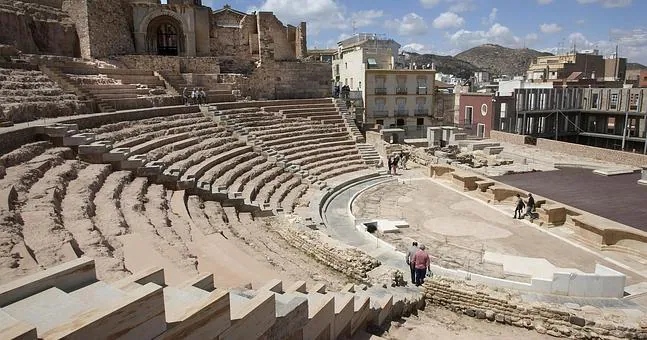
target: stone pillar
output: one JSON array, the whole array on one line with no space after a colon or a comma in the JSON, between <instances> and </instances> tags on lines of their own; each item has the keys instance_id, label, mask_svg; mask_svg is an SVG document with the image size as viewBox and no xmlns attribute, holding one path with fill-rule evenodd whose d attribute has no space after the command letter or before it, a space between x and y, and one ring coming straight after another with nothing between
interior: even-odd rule
<instances>
[{"instance_id":1,"label":"stone pillar","mask_svg":"<svg viewBox=\"0 0 647 340\"><path fill-rule=\"evenodd\" d=\"M455 127L447 126L443 126L442 129L442 139L444 145L448 145L451 139L451 137L455 130L457 130L457 128Z\"/></svg>"},{"instance_id":2,"label":"stone pillar","mask_svg":"<svg viewBox=\"0 0 647 340\"><path fill-rule=\"evenodd\" d=\"M441 127L428 127L427 129L427 133L428 147L439 146L440 146L440 142L442 137L442 132L443 132Z\"/></svg>"},{"instance_id":3,"label":"stone pillar","mask_svg":"<svg viewBox=\"0 0 647 340\"><path fill-rule=\"evenodd\" d=\"M647 166L643 166L642 169L641 174L641 178L642 179L638 180L638 184L645 185L647 185Z\"/></svg>"},{"instance_id":4,"label":"stone pillar","mask_svg":"<svg viewBox=\"0 0 647 340\"><path fill-rule=\"evenodd\" d=\"M186 38L185 44L185 47L184 56L191 57L195 57L196 55L196 39L195 32L188 32L184 34Z\"/></svg>"},{"instance_id":5,"label":"stone pillar","mask_svg":"<svg viewBox=\"0 0 647 340\"><path fill-rule=\"evenodd\" d=\"M296 44L295 42L296 49L295 54L297 59L302 59L308 57L307 49L306 26L306 22L301 22L297 28L296 35Z\"/></svg>"}]
</instances>

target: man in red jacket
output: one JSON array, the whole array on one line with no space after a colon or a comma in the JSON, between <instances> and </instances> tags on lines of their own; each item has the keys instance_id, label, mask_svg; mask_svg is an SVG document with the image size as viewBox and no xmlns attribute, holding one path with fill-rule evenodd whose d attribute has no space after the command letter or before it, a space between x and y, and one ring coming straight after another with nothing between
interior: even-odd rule
<instances>
[{"instance_id":1,"label":"man in red jacket","mask_svg":"<svg viewBox=\"0 0 647 340\"><path fill-rule=\"evenodd\" d=\"M413 261L415 269L416 275L416 286L420 286L424 283L424 279L426 275L427 270L430 270L430 257L425 250L425 245L420 245L418 250L413 257Z\"/></svg>"}]
</instances>

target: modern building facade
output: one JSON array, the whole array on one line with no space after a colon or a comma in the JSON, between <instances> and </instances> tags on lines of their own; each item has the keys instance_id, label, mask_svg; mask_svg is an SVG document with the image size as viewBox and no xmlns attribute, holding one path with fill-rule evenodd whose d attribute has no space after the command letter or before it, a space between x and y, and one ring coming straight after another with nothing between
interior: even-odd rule
<instances>
[{"instance_id":1,"label":"modern building facade","mask_svg":"<svg viewBox=\"0 0 647 340\"><path fill-rule=\"evenodd\" d=\"M537 137L547 138L599 147L642 153L647 153L647 88L555 88L553 89L517 89L512 97L514 102L514 111L509 110L510 101L500 98L495 98L499 105L506 102L505 111L495 105L495 125L499 130Z\"/></svg>"},{"instance_id":2,"label":"modern building facade","mask_svg":"<svg viewBox=\"0 0 647 340\"><path fill-rule=\"evenodd\" d=\"M456 93L456 106L457 108L455 112L454 123L465 130L472 135L487 138L494 125L493 95L488 93L478 93L468 92L466 93Z\"/></svg>"},{"instance_id":3,"label":"modern building facade","mask_svg":"<svg viewBox=\"0 0 647 340\"><path fill-rule=\"evenodd\" d=\"M365 113L364 122L369 125L379 125L389 127L418 126L430 125L434 114L434 84L435 70L412 70L366 69L364 73L364 79L363 100L365 104Z\"/></svg>"},{"instance_id":4,"label":"modern building facade","mask_svg":"<svg viewBox=\"0 0 647 340\"><path fill-rule=\"evenodd\" d=\"M399 52L400 45L392 39L389 39L376 34L365 33L361 33L353 36L338 43L337 59L333 61L333 79L340 85L348 85L352 91L362 91L364 87L364 71L371 69L385 69L390 70L395 69L395 62Z\"/></svg>"},{"instance_id":5,"label":"modern building facade","mask_svg":"<svg viewBox=\"0 0 647 340\"><path fill-rule=\"evenodd\" d=\"M596 50L589 53L572 53L561 55L542 56L535 59L530 65L526 75L527 80L538 81L557 80L573 78L588 79L594 79L600 81L615 81L625 78L626 66L626 58L618 58L614 56L606 58L598 54Z\"/></svg>"}]
</instances>

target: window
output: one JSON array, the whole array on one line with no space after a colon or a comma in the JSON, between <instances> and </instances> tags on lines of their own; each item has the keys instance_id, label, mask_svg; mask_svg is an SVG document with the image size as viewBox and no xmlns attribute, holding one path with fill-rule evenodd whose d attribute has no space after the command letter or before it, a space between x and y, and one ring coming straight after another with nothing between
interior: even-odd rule
<instances>
[{"instance_id":1,"label":"window","mask_svg":"<svg viewBox=\"0 0 647 340\"><path fill-rule=\"evenodd\" d=\"M507 103L501 103L500 108L500 118L506 118Z\"/></svg>"},{"instance_id":2,"label":"window","mask_svg":"<svg viewBox=\"0 0 647 340\"><path fill-rule=\"evenodd\" d=\"M354 79L352 78L350 78L350 85L349 85L351 89L354 87Z\"/></svg>"},{"instance_id":3,"label":"window","mask_svg":"<svg viewBox=\"0 0 647 340\"><path fill-rule=\"evenodd\" d=\"M382 125L383 127L384 123L384 120L382 119L377 119L376 122L377 125Z\"/></svg>"},{"instance_id":4,"label":"window","mask_svg":"<svg viewBox=\"0 0 647 340\"><path fill-rule=\"evenodd\" d=\"M416 94L427 94L427 81L426 77L418 77L417 80L417 90Z\"/></svg>"},{"instance_id":5,"label":"window","mask_svg":"<svg viewBox=\"0 0 647 340\"><path fill-rule=\"evenodd\" d=\"M406 109L406 98L396 98L396 113L401 114L407 114Z\"/></svg>"},{"instance_id":6,"label":"window","mask_svg":"<svg viewBox=\"0 0 647 340\"><path fill-rule=\"evenodd\" d=\"M630 94L630 101L629 106L630 104L630 110L638 110L638 104L639 94L637 93L634 93Z\"/></svg>"},{"instance_id":7,"label":"window","mask_svg":"<svg viewBox=\"0 0 647 340\"><path fill-rule=\"evenodd\" d=\"M424 118L417 118L416 121L416 125L420 126L424 125Z\"/></svg>"},{"instance_id":8,"label":"window","mask_svg":"<svg viewBox=\"0 0 647 340\"><path fill-rule=\"evenodd\" d=\"M617 108L618 100L618 94L616 93L612 93L610 99L610 109L615 109Z\"/></svg>"},{"instance_id":9,"label":"window","mask_svg":"<svg viewBox=\"0 0 647 340\"><path fill-rule=\"evenodd\" d=\"M481 107L481 112L482 116L487 116L488 108L487 104L482 104Z\"/></svg>"},{"instance_id":10,"label":"window","mask_svg":"<svg viewBox=\"0 0 647 340\"><path fill-rule=\"evenodd\" d=\"M467 106L465 107L465 111L464 124L467 125L472 125L473 117L473 107L471 106Z\"/></svg>"},{"instance_id":11,"label":"window","mask_svg":"<svg viewBox=\"0 0 647 340\"><path fill-rule=\"evenodd\" d=\"M400 119L402 118L396 120L396 125L399 126L404 126L405 124L404 119Z\"/></svg>"},{"instance_id":12,"label":"window","mask_svg":"<svg viewBox=\"0 0 647 340\"><path fill-rule=\"evenodd\" d=\"M377 111L385 111L386 101L384 98L375 98L375 106Z\"/></svg>"},{"instance_id":13,"label":"window","mask_svg":"<svg viewBox=\"0 0 647 340\"><path fill-rule=\"evenodd\" d=\"M346 61L345 65L345 69L348 69L348 64Z\"/></svg>"},{"instance_id":14,"label":"window","mask_svg":"<svg viewBox=\"0 0 647 340\"><path fill-rule=\"evenodd\" d=\"M591 108L593 109L597 109L598 108L599 94L597 93L593 93L592 96Z\"/></svg>"},{"instance_id":15,"label":"window","mask_svg":"<svg viewBox=\"0 0 647 340\"><path fill-rule=\"evenodd\" d=\"M367 59L368 69L374 69L378 68L378 66L376 60L373 58L369 58Z\"/></svg>"},{"instance_id":16,"label":"window","mask_svg":"<svg viewBox=\"0 0 647 340\"><path fill-rule=\"evenodd\" d=\"M423 113L425 110L426 98L424 97L417 97L416 100L416 109L417 113Z\"/></svg>"},{"instance_id":17,"label":"window","mask_svg":"<svg viewBox=\"0 0 647 340\"><path fill-rule=\"evenodd\" d=\"M396 79L397 84L396 89L396 94L405 95L407 94L406 81L406 77L402 76L398 76Z\"/></svg>"}]
</instances>

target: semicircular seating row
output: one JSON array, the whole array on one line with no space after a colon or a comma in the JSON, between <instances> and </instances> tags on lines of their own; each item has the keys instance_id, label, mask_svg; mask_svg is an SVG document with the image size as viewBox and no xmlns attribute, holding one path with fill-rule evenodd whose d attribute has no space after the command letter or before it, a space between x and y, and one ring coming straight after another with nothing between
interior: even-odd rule
<instances>
[{"instance_id":1,"label":"semicircular seating row","mask_svg":"<svg viewBox=\"0 0 647 340\"><path fill-rule=\"evenodd\" d=\"M211 234L227 228L227 224L244 219L252 224L253 218L244 207L255 207L267 211L291 210L310 187L302 170L294 171L296 166L318 176L320 181L344 173L366 169L351 140L338 127L301 118L285 118L256 109L238 113L241 120L245 115L256 115L259 123L249 123L247 128L264 127L254 131L256 138L263 138L262 146L250 145L213 119L190 107L180 107L176 113L161 117L115 123L81 131L72 125L57 125L43 128L43 132L67 146L54 147L48 142L33 143L0 157L0 273L11 273L8 277L25 274L83 255L95 257L99 276L109 279L121 277L127 273L124 263L124 246L120 236L132 233L144 235L153 249L179 270L190 273L196 272L196 260L185 245L197 234ZM173 199L179 201L188 211L198 230L192 230L181 211L174 209ZM175 189L185 189L193 198L187 198ZM266 149L271 146L277 152L274 156ZM276 159L279 152L283 160Z\"/></svg>"}]
</instances>

